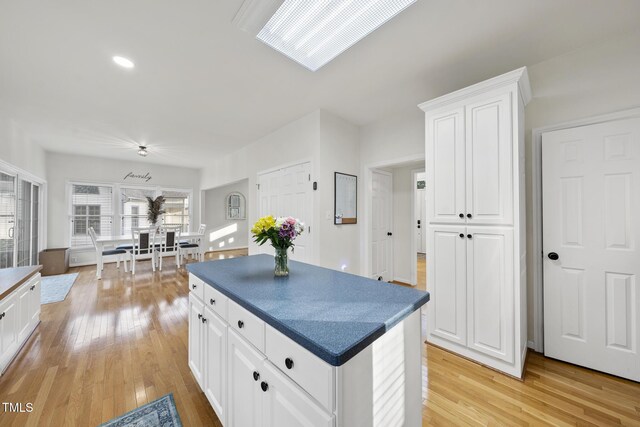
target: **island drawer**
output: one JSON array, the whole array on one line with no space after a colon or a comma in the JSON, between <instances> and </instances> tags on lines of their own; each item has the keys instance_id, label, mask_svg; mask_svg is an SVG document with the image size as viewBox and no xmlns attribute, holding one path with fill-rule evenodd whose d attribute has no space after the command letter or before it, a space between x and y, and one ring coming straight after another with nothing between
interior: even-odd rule
<instances>
[{"instance_id":1,"label":"island drawer","mask_svg":"<svg viewBox=\"0 0 640 427\"><path fill-rule=\"evenodd\" d=\"M260 319L230 299L228 302L228 321L231 326L235 330L245 338L259 350L260 352L265 353L265 323Z\"/></svg>"},{"instance_id":2,"label":"island drawer","mask_svg":"<svg viewBox=\"0 0 640 427\"><path fill-rule=\"evenodd\" d=\"M227 310L228 298L217 290L208 284L204 284L204 300L205 306L209 307L213 311L226 321L227 319Z\"/></svg>"},{"instance_id":3,"label":"island drawer","mask_svg":"<svg viewBox=\"0 0 640 427\"><path fill-rule=\"evenodd\" d=\"M194 275L189 273L189 290L197 297L202 301L204 300L204 289L205 285L203 281Z\"/></svg>"},{"instance_id":4,"label":"island drawer","mask_svg":"<svg viewBox=\"0 0 640 427\"><path fill-rule=\"evenodd\" d=\"M334 412L334 371L334 367L328 364L269 325L266 325L265 345L267 358L283 372L313 397L330 412Z\"/></svg>"}]
</instances>

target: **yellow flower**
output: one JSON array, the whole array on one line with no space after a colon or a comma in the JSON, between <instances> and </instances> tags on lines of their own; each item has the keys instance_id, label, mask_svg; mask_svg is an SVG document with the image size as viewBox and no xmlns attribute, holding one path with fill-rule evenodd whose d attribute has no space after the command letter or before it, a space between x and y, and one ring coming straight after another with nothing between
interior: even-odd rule
<instances>
[{"instance_id":1,"label":"yellow flower","mask_svg":"<svg viewBox=\"0 0 640 427\"><path fill-rule=\"evenodd\" d=\"M254 225L251 231L253 234L257 234L270 229L270 228L274 227L276 222L274 217L270 215L269 215L259 219Z\"/></svg>"}]
</instances>

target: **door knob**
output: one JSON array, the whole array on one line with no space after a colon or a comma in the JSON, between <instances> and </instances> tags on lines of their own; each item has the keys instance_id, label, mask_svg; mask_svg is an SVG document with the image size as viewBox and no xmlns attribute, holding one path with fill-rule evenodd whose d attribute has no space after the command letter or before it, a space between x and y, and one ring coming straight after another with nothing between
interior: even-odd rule
<instances>
[{"instance_id":1,"label":"door knob","mask_svg":"<svg viewBox=\"0 0 640 427\"><path fill-rule=\"evenodd\" d=\"M557 260L559 259L559 255L558 254L554 252L550 252L548 255L548 258L552 260Z\"/></svg>"}]
</instances>

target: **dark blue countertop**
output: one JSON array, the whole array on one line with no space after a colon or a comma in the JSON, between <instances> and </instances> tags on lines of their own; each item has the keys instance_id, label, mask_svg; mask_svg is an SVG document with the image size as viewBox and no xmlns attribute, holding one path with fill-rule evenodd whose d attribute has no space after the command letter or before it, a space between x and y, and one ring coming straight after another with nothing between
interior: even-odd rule
<instances>
[{"instance_id":1,"label":"dark blue countertop","mask_svg":"<svg viewBox=\"0 0 640 427\"><path fill-rule=\"evenodd\" d=\"M290 276L285 278L274 278L274 258L268 255L255 255L230 259L188 264L187 270L257 316L326 362L334 366L342 365L402 320L429 300L429 293L294 261L289 261Z\"/></svg>"}]
</instances>

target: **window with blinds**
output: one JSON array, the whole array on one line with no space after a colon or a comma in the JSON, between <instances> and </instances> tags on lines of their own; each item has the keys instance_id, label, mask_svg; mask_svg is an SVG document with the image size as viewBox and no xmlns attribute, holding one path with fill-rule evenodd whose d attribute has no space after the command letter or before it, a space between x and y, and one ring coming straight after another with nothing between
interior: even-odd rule
<instances>
[{"instance_id":1,"label":"window with blinds","mask_svg":"<svg viewBox=\"0 0 640 427\"><path fill-rule=\"evenodd\" d=\"M163 224L169 226L181 226L182 232L187 232L189 229L189 223L190 213L189 211L190 193L175 191L166 191L167 190L161 192L165 200L165 206L164 204L165 213L163 216Z\"/></svg>"},{"instance_id":2,"label":"window with blinds","mask_svg":"<svg viewBox=\"0 0 640 427\"><path fill-rule=\"evenodd\" d=\"M76 247L91 246L92 242L88 232L89 228L93 227L98 236L108 236L113 234L113 189L111 186L97 185L89 185L73 184L71 194L71 247Z\"/></svg>"},{"instance_id":3,"label":"window with blinds","mask_svg":"<svg viewBox=\"0 0 640 427\"><path fill-rule=\"evenodd\" d=\"M133 188L122 187L120 190L121 226L122 234L129 235L132 229L138 227L149 227L149 223L147 219L147 210L148 202L146 197L155 198L155 189Z\"/></svg>"}]
</instances>

